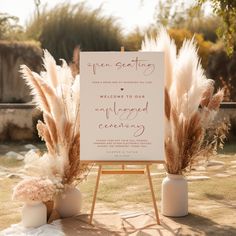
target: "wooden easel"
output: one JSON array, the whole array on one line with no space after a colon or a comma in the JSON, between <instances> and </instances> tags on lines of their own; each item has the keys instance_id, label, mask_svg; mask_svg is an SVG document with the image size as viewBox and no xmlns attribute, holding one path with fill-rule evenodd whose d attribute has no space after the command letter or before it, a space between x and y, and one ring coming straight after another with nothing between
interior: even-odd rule
<instances>
[{"instance_id":1,"label":"wooden easel","mask_svg":"<svg viewBox=\"0 0 236 236\"><path fill-rule=\"evenodd\" d=\"M153 163L147 162L135 162L137 163L131 162L127 162L129 163L124 162L120 163L114 162L103 162L105 163L99 162L98 165L99 166L98 171L96 182L95 189L93 197L92 206L91 210L89 223L92 224L95 206L98 189L100 178L103 173L103 175L112 174L145 174L145 170L146 168L147 178L148 176L149 185L152 197L153 205L155 213L156 220L157 224L161 225L160 224L160 221L158 211L155 195L152 182L150 171L150 165ZM145 169L133 169L131 170L125 169L125 164L134 165L144 165L146 166ZM122 165L122 168L120 169L104 170L101 168L105 165L115 165L113 164ZM162 163L161 161L158 163Z\"/></svg>"},{"instance_id":2,"label":"wooden easel","mask_svg":"<svg viewBox=\"0 0 236 236\"><path fill-rule=\"evenodd\" d=\"M133 162L125 161L127 162L119 161L117 162L97 162L98 166L99 166L98 171L96 182L95 189L93 197L92 206L90 216L89 223L92 224L95 206L98 189L100 178L103 173L103 175L112 174L145 174L145 170L146 169L149 185L152 197L153 205L157 224L160 225L160 220L157 205L154 191L150 172L150 165L154 163L154 162L147 162L143 161ZM132 169L132 170L125 169L125 164L130 165L145 165L146 167L145 169ZM123 167L120 169L104 170L101 168L105 165L120 165ZM125 50L124 46L121 47L121 52L124 52ZM156 164L157 163L165 163L162 161L155 161Z\"/></svg>"}]
</instances>

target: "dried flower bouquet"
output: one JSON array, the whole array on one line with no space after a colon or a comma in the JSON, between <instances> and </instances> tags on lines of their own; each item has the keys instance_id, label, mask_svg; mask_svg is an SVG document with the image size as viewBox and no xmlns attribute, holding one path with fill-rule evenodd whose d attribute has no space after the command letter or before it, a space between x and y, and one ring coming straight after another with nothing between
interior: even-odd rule
<instances>
[{"instance_id":1,"label":"dried flower bouquet","mask_svg":"<svg viewBox=\"0 0 236 236\"><path fill-rule=\"evenodd\" d=\"M37 165L42 166L41 171L44 172L46 168L48 175L52 177L61 178L63 184L68 185L76 184L84 178L89 169L89 165L80 163L80 122L79 118L80 106L80 81L79 76L73 77L70 69L66 62L62 59L62 66L58 66L53 58L47 50L45 50L43 59L44 65L46 71L41 73L40 75L32 71L25 65L21 65L21 72L26 82L31 89L33 96L38 108L42 110L44 122L39 121L37 125L38 132L46 144L48 152L40 159L42 161L36 161Z\"/></svg>"},{"instance_id":2,"label":"dried flower bouquet","mask_svg":"<svg viewBox=\"0 0 236 236\"><path fill-rule=\"evenodd\" d=\"M214 94L214 81L206 78L197 53L196 45L193 39L189 40L185 40L177 55L176 43L170 37L165 29L161 28L159 35L156 39L150 39L146 37L142 45L142 51L164 51L165 55L165 105L165 141L166 169L169 174L183 174L186 170L190 170L194 162L200 157L208 155L214 152L216 147L216 140L217 127L213 130L212 122L224 97L224 92L222 89ZM211 129L212 136L210 138L208 129ZM224 132L228 131L226 126ZM205 140L208 136L209 141ZM213 136L214 138L210 140Z\"/></svg>"},{"instance_id":3,"label":"dried flower bouquet","mask_svg":"<svg viewBox=\"0 0 236 236\"><path fill-rule=\"evenodd\" d=\"M53 199L56 192L56 188L54 184L51 180L47 179L39 178L29 178L23 180L16 185L14 189L13 196L13 200L24 201L22 202L31 201L40 201L45 202L49 201Z\"/></svg>"}]
</instances>

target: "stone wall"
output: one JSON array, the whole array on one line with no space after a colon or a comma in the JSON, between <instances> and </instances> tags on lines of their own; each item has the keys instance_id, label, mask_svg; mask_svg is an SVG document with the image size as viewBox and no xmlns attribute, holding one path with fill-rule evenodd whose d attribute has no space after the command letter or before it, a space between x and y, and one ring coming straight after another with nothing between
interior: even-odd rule
<instances>
[{"instance_id":1,"label":"stone wall","mask_svg":"<svg viewBox=\"0 0 236 236\"><path fill-rule=\"evenodd\" d=\"M40 48L35 43L23 42L10 42L0 41L0 103L7 103L18 102L22 103L31 101L31 97L30 95L29 88L25 85L25 81L21 77L19 71L21 64L25 64L33 70L39 72L41 69L42 62L41 60L42 52Z\"/></svg>"},{"instance_id":2,"label":"stone wall","mask_svg":"<svg viewBox=\"0 0 236 236\"><path fill-rule=\"evenodd\" d=\"M37 135L36 126L37 120L41 118L41 112L37 109L36 109L34 105L30 104L0 104L0 142L19 141L35 141L39 140Z\"/></svg>"},{"instance_id":3,"label":"stone wall","mask_svg":"<svg viewBox=\"0 0 236 236\"><path fill-rule=\"evenodd\" d=\"M34 141L39 140L38 135L36 130L36 126L38 119L42 119L41 112L32 104L0 104L0 141ZM220 119L225 118L230 120L232 125L232 130L231 132L234 137L236 137L236 103L226 103L221 105L220 111L216 118Z\"/></svg>"}]
</instances>

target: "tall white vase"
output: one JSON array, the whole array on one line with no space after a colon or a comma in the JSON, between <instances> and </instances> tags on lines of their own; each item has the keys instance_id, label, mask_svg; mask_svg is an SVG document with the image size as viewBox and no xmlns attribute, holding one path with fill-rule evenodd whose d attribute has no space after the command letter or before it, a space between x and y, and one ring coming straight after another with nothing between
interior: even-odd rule
<instances>
[{"instance_id":1,"label":"tall white vase","mask_svg":"<svg viewBox=\"0 0 236 236\"><path fill-rule=\"evenodd\" d=\"M30 228L34 228L38 227L47 223L47 209L46 207L42 202L38 201L28 201L27 203L26 201L22 209L22 223L24 227Z\"/></svg>"},{"instance_id":2,"label":"tall white vase","mask_svg":"<svg viewBox=\"0 0 236 236\"><path fill-rule=\"evenodd\" d=\"M78 215L80 213L82 206L82 195L78 188L72 187L67 187L65 191L63 193L56 197L55 204L55 208L58 212L62 218L70 217Z\"/></svg>"},{"instance_id":3,"label":"tall white vase","mask_svg":"<svg viewBox=\"0 0 236 236\"><path fill-rule=\"evenodd\" d=\"M182 175L179 175L167 174L162 183L162 194L161 211L163 215L173 217L177 217L186 216L188 213L188 186L186 178Z\"/></svg>"}]
</instances>

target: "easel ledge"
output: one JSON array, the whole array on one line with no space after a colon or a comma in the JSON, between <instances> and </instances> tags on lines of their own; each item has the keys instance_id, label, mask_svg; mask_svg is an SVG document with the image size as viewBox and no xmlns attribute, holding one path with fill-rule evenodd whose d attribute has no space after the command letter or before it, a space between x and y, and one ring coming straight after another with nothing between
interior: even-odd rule
<instances>
[{"instance_id":1,"label":"easel ledge","mask_svg":"<svg viewBox=\"0 0 236 236\"><path fill-rule=\"evenodd\" d=\"M166 162L163 160L147 161L111 161L113 160L106 161L102 160L104 161L90 160L81 160L80 163L83 164L89 164L106 165L146 165L159 164L163 164Z\"/></svg>"},{"instance_id":2,"label":"easel ledge","mask_svg":"<svg viewBox=\"0 0 236 236\"><path fill-rule=\"evenodd\" d=\"M82 162L84 163L91 163L96 164L99 166L98 171L95 188L93 198L91 210L89 223L92 224L95 206L98 189L99 184L101 175L110 174L147 174L150 189L156 218L156 222L160 225L160 220L157 206L155 194L154 192L152 180L150 170L150 165L157 163L164 164L164 161L154 161L156 162L150 161L102 161L98 161L94 162L90 161ZM104 165L120 165L123 167L120 169L114 169L104 170L102 169ZM145 169L125 169L125 165L145 165Z\"/></svg>"}]
</instances>

